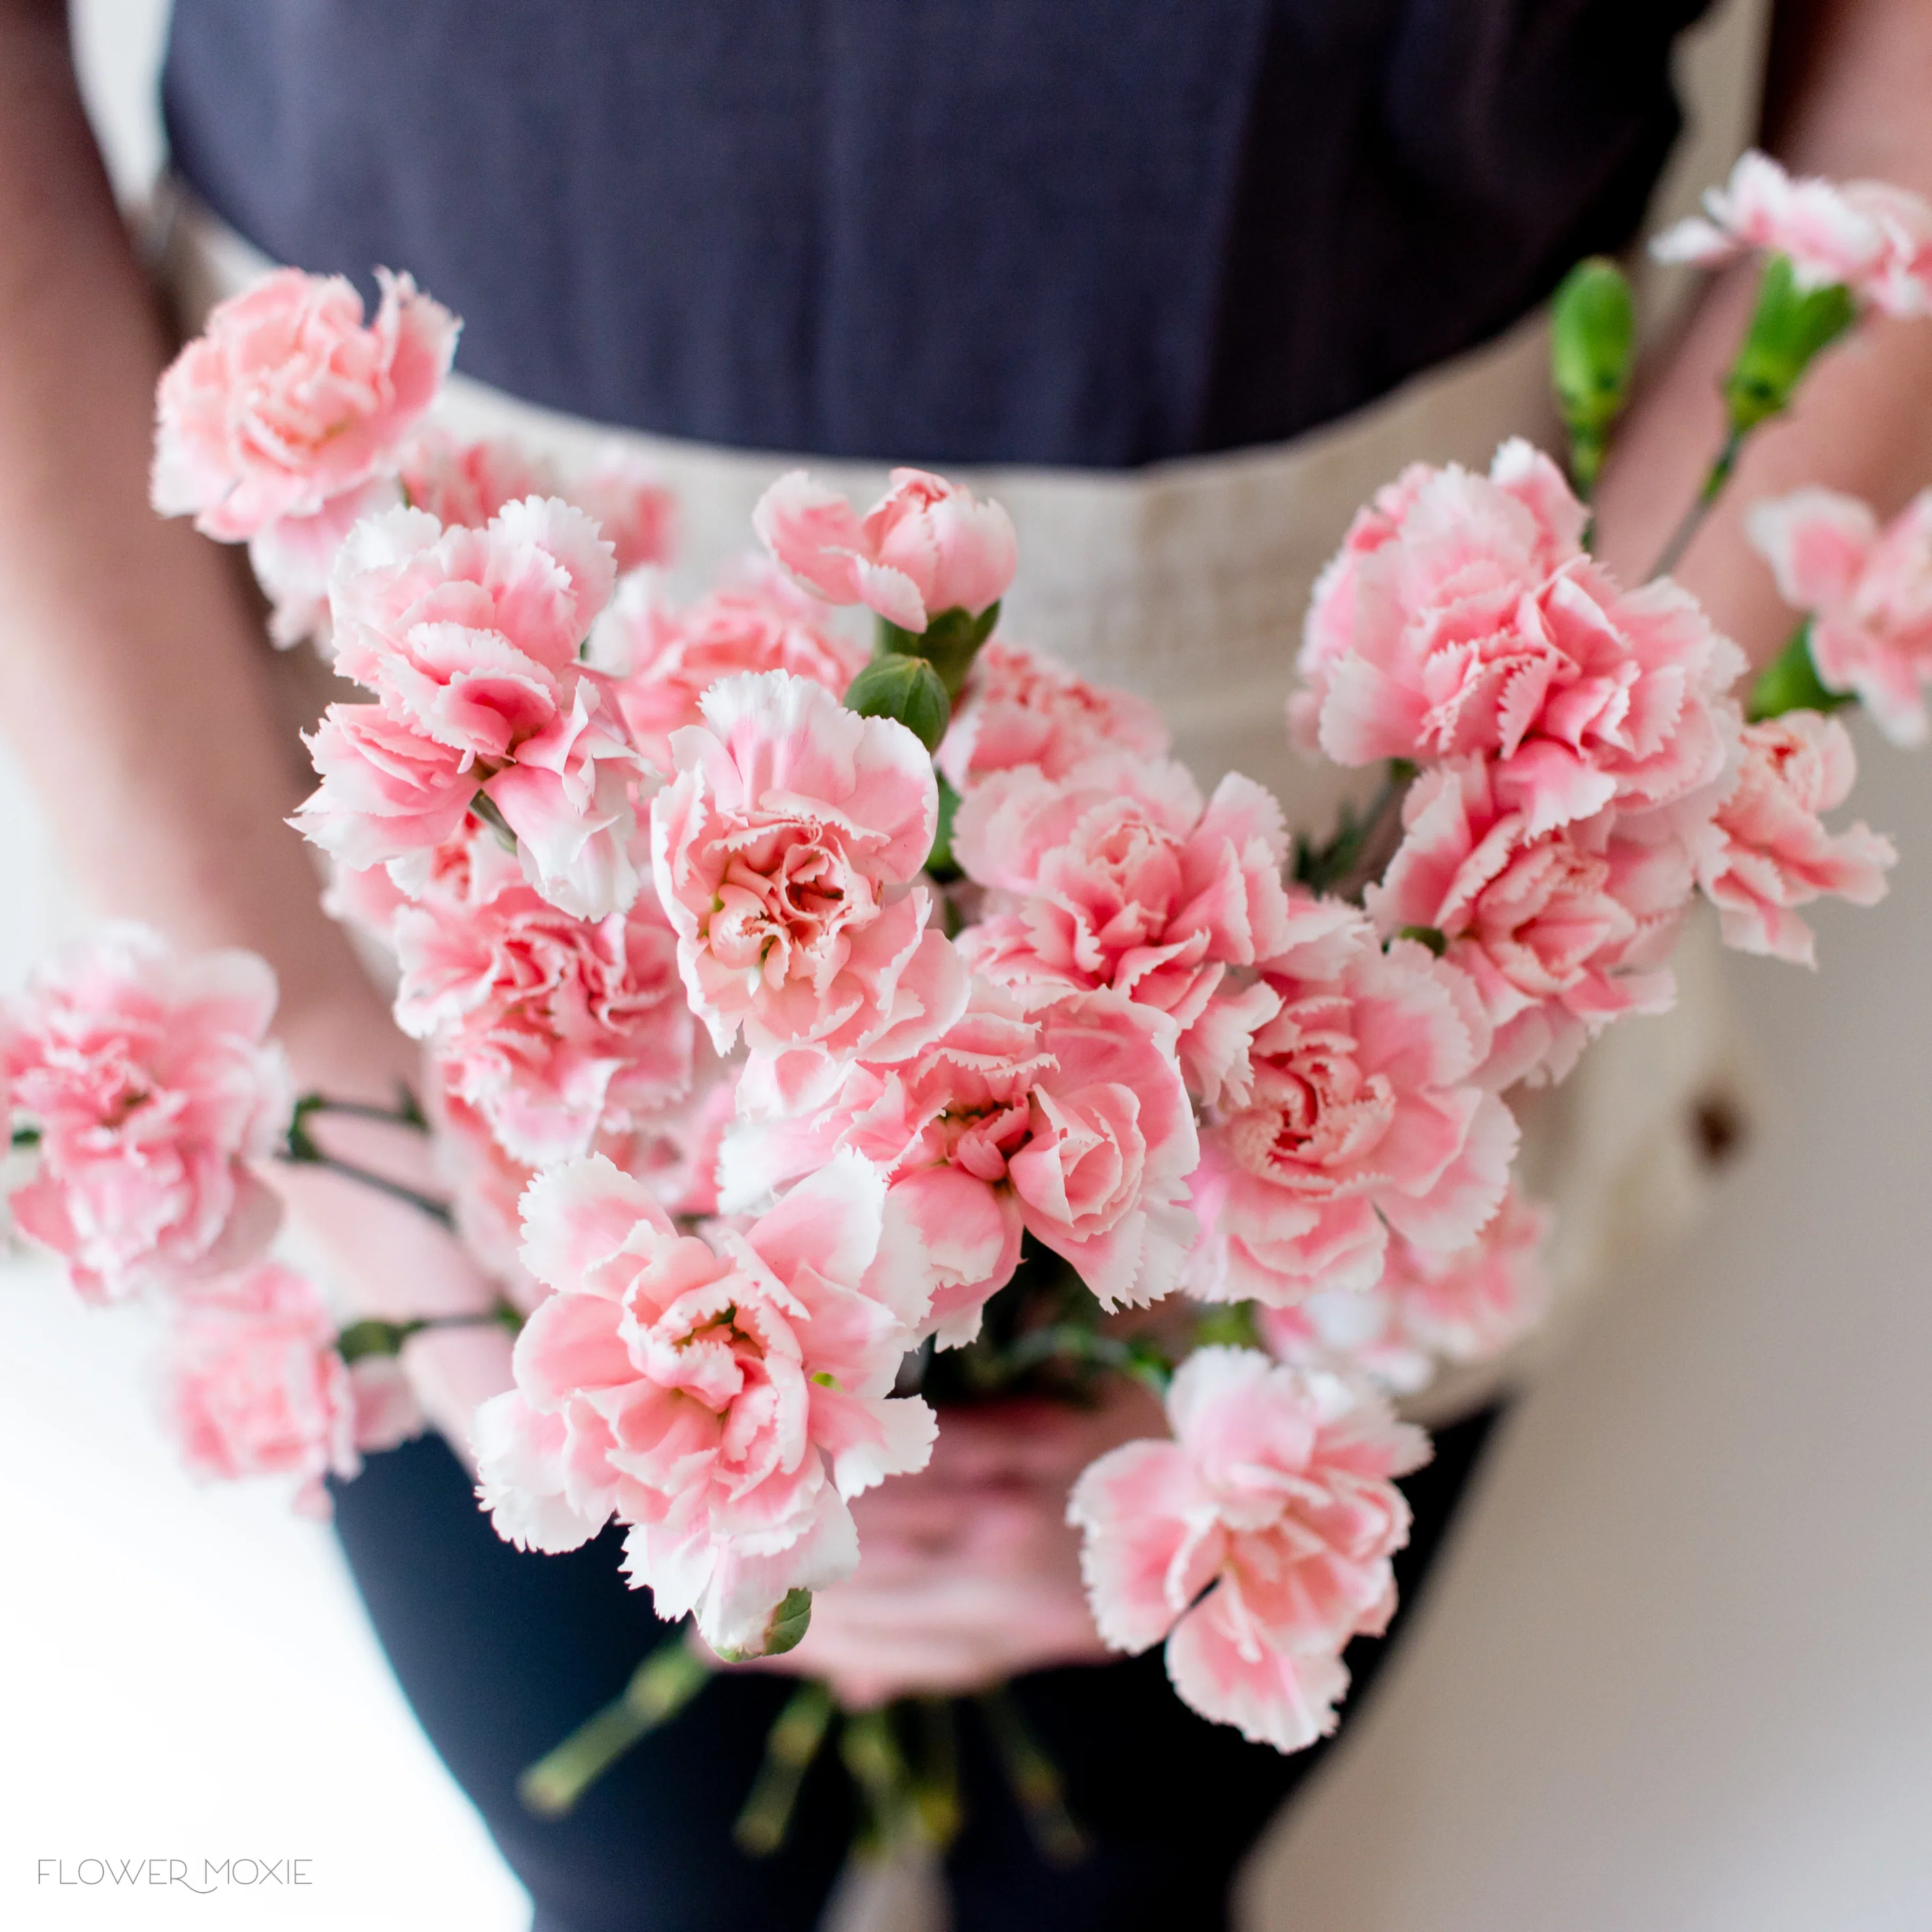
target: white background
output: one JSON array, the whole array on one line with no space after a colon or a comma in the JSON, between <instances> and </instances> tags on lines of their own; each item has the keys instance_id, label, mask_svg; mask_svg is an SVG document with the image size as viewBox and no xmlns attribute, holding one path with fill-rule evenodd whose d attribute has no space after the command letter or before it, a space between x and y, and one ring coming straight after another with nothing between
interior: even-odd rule
<instances>
[{"instance_id":1,"label":"white background","mask_svg":"<svg viewBox=\"0 0 1932 1932\"><path fill-rule=\"evenodd\" d=\"M1820 917L1822 976L1740 962L1734 976L1772 1103L1755 1144L1688 1248L1605 1303L1514 1419L1422 1622L1323 1780L1256 1862L1250 1922L1276 1932L1924 1932L1932 1920L1932 759L1897 754L1866 736L1859 811L1897 837L1905 856L1884 908ZM324 1532L288 1517L272 1496L195 1490L149 1424L134 1327L85 1316L44 1273L15 1267L0 1279L8 1334L0 1370L0 1923L27 1928L208 1925L507 1932L525 1922L522 1898L399 1703ZM143 179L159 152L149 98L160 0L92 0L77 10L95 102L110 124L124 185ZM307 1858L309 1890L168 1900L36 1886L37 1858L148 1855ZM0 770L10 908L0 964L10 981L38 939L49 880L16 782Z\"/></svg>"}]
</instances>

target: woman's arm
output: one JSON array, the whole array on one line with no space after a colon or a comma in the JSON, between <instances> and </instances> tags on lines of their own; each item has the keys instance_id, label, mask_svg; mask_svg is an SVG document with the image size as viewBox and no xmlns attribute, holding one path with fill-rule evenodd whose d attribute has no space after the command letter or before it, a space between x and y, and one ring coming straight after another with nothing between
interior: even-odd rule
<instances>
[{"instance_id":1,"label":"woman's arm","mask_svg":"<svg viewBox=\"0 0 1932 1932\"><path fill-rule=\"evenodd\" d=\"M1932 480L1932 324L1871 316L1847 345L1827 352L1808 377L1791 414L1761 430L1677 573L1703 600L1717 623L1762 662L1776 653L1796 621L1778 596L1768 568L1743 538L1744 507L1808 482L1850 491L1888 514ZM1924 0L1786 0L1777 14L1764 145L1795 172L1888 180L1932 198L1932 6ZM1647 383L1619 436L1598 496L1601 551L1626 582L1647 574L1694 495L1724 434L1718 384L1742 337L1754 297L1757 266L1746 261L1715 282L1676 351Z\"/></svg>"},{"instance_id":2,"label":"woman's arm","mask_svg":"<svg viewBox=\"0 0 1932 1932\"><path fill-rule=\"evenodd\" d=\"M340 930L320 910L317 873L286 818L308 789L302 748L275 717L262 625L236 555L152 512L146 499L154 386L170 347L159 310L119 218L80 100L59 0L0 0L0 724L44 805L64 856L102 910L151 922L187 948L244 946L268 958L283 989L278 1028L302 1083L342 1096L386 1102L419 1068ZM340 1288L370 1313L452 1312L488 1300L482 1282L452 1241L419 1216L326 1175L287 1174L290 1195L340 1262ZM483 1355L484 1381L497 1379L500 1340L471 1337L427 1350L430 1356ZM405 1144L365 1151L392 1168L422 1151ZM436 1396L452 1428L468 1396Z\"/></svg>"}]
</instances>

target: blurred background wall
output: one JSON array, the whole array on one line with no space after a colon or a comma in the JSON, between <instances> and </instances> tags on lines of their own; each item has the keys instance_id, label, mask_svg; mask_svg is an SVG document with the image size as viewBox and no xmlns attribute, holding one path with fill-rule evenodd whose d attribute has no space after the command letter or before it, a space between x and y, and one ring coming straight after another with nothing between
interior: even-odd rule
<instances>
[{"instance_id":1,"label":"blurred background wall","mask_svg":"<svg viewBox=\"0 0 1932 1932\"><path fill-rule=\"evenodd\" d=\"M1821 977L1748 960L1730 968L1766 1097L1756 1136L1690 1243L1604 1300L1510 1421L1422 1620L1312 1794L1262 1848L1250 1877L1249 1924L1263 1932L1921 1932L1932 1924L1932 762L1892 752L1864 732L1858 812L1896 837L1904 856L1885 906L1820 917ZM88 1321L46 1270L14 1264L0 1279L10 1329L0 1361L0 1923L32 1928L184 1924L509 1932L526 1920L521 1896L397 1698L325 1531L289 1518L274 1496L195 1490L152 1429L134 1326ZM124 194L139 194L161 158L152 95L165 0L76 0L86 86ZM158 1901L36 1887L38 1858L148 1855L305 1856L316 1882L306 1892ZM14 774L1 767L0 975L13 984L58 917L58 879ZM1760 8L1732 4L1685 49L1690 71L1720 80L1751 65ZM1709 116L1672 169L1672 201L1720 174L1748 130L1736 112ZM884 1894L850 1905L878 1932L923 1916Z\"/></svg>"}]
</instances>

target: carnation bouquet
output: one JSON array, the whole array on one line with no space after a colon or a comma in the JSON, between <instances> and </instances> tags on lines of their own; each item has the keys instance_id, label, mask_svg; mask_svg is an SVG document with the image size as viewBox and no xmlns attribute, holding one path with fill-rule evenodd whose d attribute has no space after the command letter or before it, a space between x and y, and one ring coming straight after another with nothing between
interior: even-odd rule
<instances>
[{"instance_id":1,"label":"carnation bouquet","mask_svg":"<svg viewBox=\"0 0 1932 1932\"><path fill-rule=\"evenodd\" d=\"M1416 465L1362 508L1314 592L1286 730L1308 757L1382 774L1376 801L1332 826L1291 826L1267 789L1236 773L1204 793L1144 700L1082 680L998 629L1018 556L1004 512L940 476L905 469L866 514L801 471L774 480L754 518L765 560L691 604L662 590L676 506L624 464L566 475L510 441L462 440L436 419L459 325L404 275L383 276L373 320L347 282L283 271L217 308L160 382L154 502L249 550L280 644L311 639L366 696L331 705L308 744L320 782L296 822L333 863L328 904L394 958L397 1022L426 1048L427 1087L386 1111L296 1092L270 1033L274 982L251 956L176 956L152 933L118 926L49 964L5 1010L17 1227L60 1255L90 1301L152 1300L166 1316L166 1405L190 1466L209 1475L281 1474L304 1508L422 1423L398 1358L422 1322L336 1322L318 1287L275 1258L274 1161L322 1162L319 1116L371 1112L435 1138L451 1198L362 1175L454 1223L501 1287L496 1320L516 1329L515 1384L476 1416L480 1502L519 1546L561 1552L622 1525L626 1576L680 1632L644 1659L628 1692L527 1774L527 1801L555 1811L717 1666L796 1645L819 1591L862 1561L850 1499L925 1465L949 1405L1020 1393L1080 1403L1112 1376L1157 1392L1169 1431L1102 1455L1069 1497L1097 1630L1119 1652L1162 1646L1174 1692L1202 1714L1290 1752L1334 1728L1352 1639L1385 1628L1424 1434L1394 1409L1440 1368L1498 1356L1538 1320L1548 1214L1514 1184L1519 1091L1562 1080L1604 1028L1670 1004L1672 946L1701 897L1733 946L1810 964L1808 902L1880 898L1892 849L1862 825L1827 826L1855 777L1847 703L1900 744L1922 740L1932 655L1932 491L1886 527L1860 502L1813 488L1753 506L1748 526L1801 622L1761 677L1667 572L1752 434L1865 310L1932 314L1932 209L1887 186L1793 181L1754 154L1658 252L1701 262L1761 250L1757 305L1724 386L1729 434L1656 575L1624 585L1592 555L1589 496L1630 386L1633 304L1621 270L1588 261L1558 292L1552 344L1568 465L1511 440L1485 474ZM849 1713L805 1682L782 1715L740 1827L748 1849L778 1843L805 1767L837 1728L880 1837L953 1828L944 1758L900 1709ZM1077 1854L1079 1831L1016 1708L994 1694L988 1718L1047 1849Z\"/></svg>"}]
</instances>

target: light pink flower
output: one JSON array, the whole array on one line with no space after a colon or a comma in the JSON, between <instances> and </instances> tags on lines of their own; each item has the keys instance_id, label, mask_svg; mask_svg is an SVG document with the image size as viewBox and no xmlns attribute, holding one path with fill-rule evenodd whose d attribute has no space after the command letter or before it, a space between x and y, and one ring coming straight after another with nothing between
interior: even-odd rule
<instances>
[{"instance_id":1,"label":"light pink flower","mask_svg":"<svg viewBox=\"0 0 1932 1932\"><path fill-rule=\"evenodd\" d=\"M1340 1655L1352 1635L1382 1634L1396 1605L1391 1557L1407 1541L1410 1510L1393 1479L1422 1465L1430 1452L1421 1432L1394 1420L1380 1397L1333 1374L1275 1364L1258 1351L1210 1347L1198 1350L1179 1369L1166 1399L1174 1440L1132 1442L1102 1456L1078 1478L1069 1503L1069 1520L1083 1532L1082 1568L1096 1624L1110 1648L1137 1654L1165 1640L1169 1678L1190 1708L1286 1753L1330 1732L1348 1678Z\"/></svg>"},{"instance_id":2,"label":"light pink flower","mask_svg":"<svg viewBox=\"0 0 1932 1932\"><path fill-rule=\"evenodd\" d=\"M405 890L418 890L434 848L453 836L480 790L516 836L526 876L551 903L583 917L600 917L628 904L638 884L628 849L636 826L631 793L642 769L607 681L580 665L578 652L614 581L610 551L586 516L558 500L530 498L512 504L484 530L441 526L426 512L401 509L358 524L338 554L331 594L338 670L376 693L374 706L332 705L309 745L322 782L296 820L308 836L353 870L386 862Z\"/></svg>"},{"instance_id":3,"label":"light pink flower","mask_svg":"<svg viewBox=\"0 0 1932 1932\"><path fill-rule=\"evenodd\" d=\"M270 637L278 648L289 649L310 638L326 654L330 634L328 590L336 556L356 522L400 506L401 498L394 479L383 476L331 499L312 515L282 517L262 526L249 541L249 561L259 584L271 602Z\"/></svg>"},{"instance_id":4,"label":"light pink flower","mask_svg":"<svg viewBox=\"0 0 1932 1932\"><path fill-rule=\"evenodd\" d=\"M1192 1239L1186 1184L1199 1156L1194 1120L1175 1064L1172 1022L1110 992L1066 997L1030 1014L1010 994L980 981L964 1013L934 1041L894 1063L820 1064L816 1085L788 1091L784 1060L754 1056L740 1089L740 1122L726 1138L722 1166L726 1208L752 1206L799 1175L814 1172L839 1148L855 1150L890 1174L894 1198L921 1228L935 1282L930 1324L947 1347L973 1338L984 1301L1012 1276L1024 1230L1067 1259L1106 1306L1146 1304L1177 1286Z\"/></svg>"},{"instance_id":5,"label":"light pink flower","mask_svg":"<svg viewBox=\"0 0 1932 1932\"><path fill-rule=\"evenodd\" d=\"M1751 506L1745 523L1751 542L1769 561L1785 601L1812 615L1809 651L1820 680L1829 690L1856 693L1889 740L1907 746L1924 742L1928 728L1922 688L1932 676L1932 490L1922 492L1882 531L1871 509L1853 497L1822 489L1809 488Z\"/></svg>"},{"instance_id":6,"label":"light pink flower","mask_svg":"<svg viewBox=\"0 0 1932 1932\"><path fill-rule=\"evenodd\" d=\"M1050 779L1064 778L1077 764L1097 752L1112 749L1153 760L1166 756L1171 736L1156 707L1132 692L1089 683L1044 654L994 639L978 652L935 762L962 796L989 775L1026 766L1036 766Z\"/></svg>"},{"instance_id":7,"label":"light pink flower","mask_svg":"<svg viewBox=\"0 0 1932 1932\"><path fill-rule=\"evenodd\" d=\"M1917 195L1885 182L1864 181L1839 184L1820 178L1792 178L1778 163L1758 151L1740 156L1726 185L1706 191L1704 216L1688 218L1654 239L1652 250L1660 260L1714 266L1756 248L1790 256L1800 286L1811 288L1840 283L1887 314L1908 319L1932 314L1932 208Z\"/></svg>"},{"instance_id":8,"label":"light pink flower","mask_svg":"<svg viewBox=\"0 0 1932 1932\"><path fill-rule=\"evenodd\" d=\"M1886 872L1897 861L1894 847L1862 823L1836 835L1826 830L1819 815L1844 803L1856 777L1856 756L1843 723L1811 711L1795 710L1745 728L1744 762L1737 787L1718 812L1699 851L1698 883L1719 909L1725 943L1741 950L1815 966L1814 934L1793 909L1828 894L1866 907L1876 903L1886 892Z\"/></svg>"},{"instance_id":9,"label":"light pink flower","mask_svg":"<svg viewBox=\"0 0 1932 1932\"><path fill-rule=\"evenodd\" d=\"M266 1036L277 998L274 975L258 956L233 950L180 958L146 928L118 924L42 969L11 1004L5 1066L13 1108L38 1128L38 1171L11 1199L16 1223L67 1259L75 1286L90 1300L110 1300L241 1268L267 1246L280 1218L280 1202L249 1166L272 1154L287 1128L294 1095L284 1056Z\"/></svg>"},{"instance_id":10,"label":"light pink flower","mask_svg":"<svg viewBox=\"0 0 1932 1932\"><path fill-rule=\"evenodd\" d=\"M401 1360L398 1356L373 1354L359 1357L348 1369L353 1409L353 1444L358 1452L380 1454L425 1432L428 1420Z\"/></svg>"},{"instance_id":11,"label":"light pink flower","mask_svg":"<svg viewBox=\"0 0 1932 1932\"><path fill-rule=\"evenodd\" d=\"M683 1099L691 1087L694 1025L676 970L676 940L650 890L641 891L628 910L591 922L560 913L516 877L473 898L435 894L397 913L393 934L401 976L394 1010L404 1030L429 1043L450 1090L482 1114L508 1154L534 1167L590 1150L600 1133L627 1132Z\"/></svg>"},{"instance_id":12,"label":"light pink flower","mask_svg":"<svg viewBox=\"0 0 1932 1932\"><path fill-rule=\"evenodd\" d=\"M1612 813L1532 836L1524 813L1498 806L1493 766L1473 759L1456 760L1423 774L1403 801L1404 839L1382 880L1365 894L1369 914L1387 936L1410 928L1434 929L1448 940L1447 956L1474 981L1496 1036L1482 1078L1498 1090L1526 1078L1538 1084L1565 1077L1589 1040L1622 1014L1666 1011L1674 1000L1674 982L1664 963L1694 894L1694 870L1683 844L1672 838L1643 844L1618 833Z\"/></svg>"},{"instance_id":13,"label":"light pink flower","mask_svg":"<svg viewBox=\"0 0 1932 1932\"><path fill-rule=\"evenodd\" d=\"M339 672L377 693L433 737L482 760L501 759L518 736L555 712L560 692L576 674L580 648L610 596L616 575L611 549L588 516L559 499L530 497L508 505L483 529L443 526L423 509L394 510L358 525L340 554L331 591Z\"/></svg>"},{"instance_id":14,"label":"light pink flower","mask_svg":"<svg viewBox=\"0 0 1932 1932\"><path fill-rule=\"evenodd\" d=\"M662 771L671 769L670 733L702 722L700 700L718 680L737 673L781 671L806 679L839 698L867 660L865 649L830 632L818 619L823 610L776 572L744 588L717 590L681 612L668 609L643 578L622 586L598 640L625 666L616 687L625 719L644 754Z\"/></svg>"},{"instance_id":15,"label":"light pink flower","mask_svg":"<svg viewBox=\"0 0 1932 1932\"><path fill-rule=\"evenodd\" d=\"M504 1151L482 1114L443 1084L432 1090L428 1097L435 1129L435 1148L440 1174L449 1189L458 1233L471 1256L517 1308L527 1313L548 1292L530 1278L521 1264L521 1198L536 1177L534 1170Z\"/></svg>"},{"instance_id":16,"label":"light pink flower","mask_svg":"<svg viewBox=\"0 0 1932 1932\"><path fill-rule=\"evenodd\" d=\"M1271 1352L1279 1358L1306 1366L1334 1367L1367 1377L1400 1395L1426 1387L1440 1360L1461 1365L1492 1360L1535 1328L1550 1305L1550 1287L1541 1256L1552 1217L1512 1188L1498 1213L1470 1246L1448 1254L1391 1236L1382 1279L1372 1290L1319 1290L1292 1307L1257 1309L1257 1326Z\"/></svg>"},{"instance_id":17,"label":"light pink flower","mask_svg":"<svg viewBox=\"0 0 1932 1932\"><path fill-rule=\"evenodd\" d=\"M1670 806L1693 812L1722 777L1738 719L1727 694L1744 666L1741 652L1713 630L1693 598L1666 578L1626 592L1576 547L1585 514L1549 460L1516 441L1503 446L1487 478L1451 467L1407 475L1364 517L1317 587L1300 663L1306 685L1294 717L1304 738L1312 719L1322 752L1344 765L1480 756L1496 764L1498 796L1524 813L1535 833L1615 804L1628 812Z\"/></svg>"},{"instance_id":18,"label":"light pink flower","mask_svg":"<svg viewBox=\"0 0 1932 1932\"><path fill-rule=\"evenodd\" d=\"M399 458L400 482L408 504L434 515L442 524L482 528L518 500L530 496L561 498L590 516L612 549L620 573L668 560L674 500L646 468L615 452L584 475L570 476L520 443L504 436L460 440L432 425L418 430Z\"/></svg>"},{"instance_id":19,"label":"light pink flower","mask_svg":"<svg viewBox=\"0 0 1932 1932\"><path fill-rule=\"evenodd\" d=\"M277 1263L262 1262L247 1273L181 1297L170 1306L164 1384L164 1415L191 1474L204 1479L233 1479L258 1475L294 1476L299 1482L294 1503L302 1513L326 1517L331 1510L323 1478L357 1474L357 1390L337 1348L337 1328L314 1285ZM398 1415L379 1416L372 1408L368 1418L373 1437Z\"/></svg>"},{"instance_id":20,"label":"light pink flower","mask_svg":"<svg viewBox=\"0 0 1932 1932\"><path fill-rule=\"evenodd\" d=\"M596 1135L591 1148L646 1188L668 1214L692 1220L712 1220L719 1211L717 1179L721 1144L733 1119L739 1064L718 1061L700 1037L692 1090L681 1102L655 1112L635 1114L625 1128L604 1127ZM452 1192L458 1226L466 1246L514 1305L526 1312L548 1292L530 1276L521 1260L521 1199L538 1175L535 1168L506 1151L484 1115L446 1086L434 1094L439 1162Z\"/></svg>"},{"instance_id":21,"label":"light pink flower","mask_svg":"<svg viewBox=\"0 0 1932 1932\"><path fill-rule=\"evenodd\" d=\"M1319 721L1330 674L1356 650L1366 604L1388 604L1387 563L1370 568L1369 560L1408 540L1430 543L1423 564L1462 589L1489 590L1540 580L1580 555L1587 514L1553 464L1520 438L1501 446L1486 479L1451 465L1443 470L1412 464L1356 513L1340 549L1320 574L1312 595L1298 666L1304 682L1288 704L1291 735L1306 752L1318 752ZM1400 594L1418 607L1426 603L1434 586L1425 581L1402 586Z\"/></svg>"},{"instance_id":22,"label":"light pink flower","mask_svg":"<svg viewBox=\"0 0 1932 1932\"><path fill-rule=\"evenodd\" d=\"M923 865L936 829L937 787L926 749L903 724L849 712L818 683L782 672L738 674L712 684L700 704L704 723L672 734L676 776L652 804L652 850L658 896L679 936L680 967L692 1000L722 1053L741 1030L754 1048L806 1048L850 1056L878 1050L887 1036L911 1029L929 1038L956 1014L964 980L942 934L928 927L933 900L922 886L905 890Z\"/></svg>"},{"instance_id":23,"label":"light pink flower","mask_svg":"<svg viewBox=\"0 0 1932 1932\"><path fill-rule=\"evenodd\" d=\"M618 570L626 573L645 566L669 563L674 552L676 514L676 499L647 462L614 448L586 472L567 478L562 494L592 517L613 548Z\"/></svg>"},{"instance_id":24,"label":"light pink flower","mask_svg":"<svg viewBox=\"0 0 1932 1932\"><path fill-rule=\"evenodd\" d=\"M330 705L314 731L304 739L320 783L290 822L350 873L388 866L394 878L414 884L428 873L430 854L452 841L463 825L478 788L478 775L460 752L425 736L416 725L376 704Z\"/></svg>"},{"instance_id":25,"label":"light pink flower","mask_svg":"<svg viewBox=\"0 0 1932 1932\"><path fill-rule=\"evenodd\" d=\"M956 818L952 850L964 872L994 895L984 914L961 940L962 951L980 972L1032 997L1109 987L1172 1017L1179 1030L1181 1063L1192 1088L1211 1102L1254 1028L1273 1012L1273 1000L1248 998L1227 982L1230 968L1250 968L1290 944L1289 903L1281 878L1288 844L1279 804L1263 788L1238 774L1226 777L1206 806L1184 766L1118 752L1097 753L1056 782L1033 766L992 775L964 800Z\"/></svg>"},{"instance_id":26,"label":"light pink flower","mask_svg":"<svg viewBox=\"0 0 1932 1932\"><path fill-rule=\"evenodd\" d=\"M892 471L890 491L862 520L846 500L802 470L787 473L768 488L754 512L754 528L776 560L806 587L836 604L863 604L904 630L922 633L934 617L956 608L977 616L1003 598L1015 574L1016 545L1010 521L999 504L977 502L970 490L927 472L903 468Z\"/></svg>"},{"instance_id":27,"label":"light pink flower","mask_svg":"<svg viewBox=\"0 0 1932 1932\"><path fill-rule=\"evenodd\" d=\"M1289 958L1270 966L1264 982L1280 996L1280 1010L1255 1034L1246 1078L1230 1087L1207 1131L1193 1192L1202 1232L1190 1288L1207 1299L1252 1299L1284 1306L1318 1288L1371 1288L1380 1277L1390 1229L1432 1248L1453 1251L1472 1240L1502 1202L1518 1136L1513 1117L1478 1078L1491 1049L1491 1028L1469 978L1414 940L1397 939L1384 953L1365 922L1357 922L1340 964Z\"/></svg>"},{"instance_id":28,"label":"light pink flower","mask_svg":"<svg viewBox=\"0 0 1932 1932\"><path fill-rule=\"evenodd\" d=\"M404 435L435 400L454 353L459 324L441 305L418 294L410 278L378 271L382 297L374 321L364 326L362 299L348 280L284 269L215 308L202 335L188 344L162 376L158 390L158 434L152 486L154 507L164 514L193 514L207 534L228 541L245 540L280 518L314 516L332 498L356 489L390 466Z\"/></svg>"},{"instance_id":29,"label":"light pink flower","mask_svg":"<svg viewBox=\"0 0 1932 1932\"><path fill-rule=\"evenodd\" d=\"M885 1478L924 1466L936 1424L922 1400L890 1395L903 1351L925 1310L925 1266L916 1238L888 1213L884 1178L854 1154L839 1155L742 1233L721 1228L708 1241L679 1234L645 1186L599 1157L566 1163L542 1176L525 1199L526 1262L554 1293L532 1312L515 1346L516 1390L484 1406L476 1423L483 1498L501 1534L523 1546L562 1550L587 1541L614 1516L628 1526L626 1571L668 1621L694 1612L706 1641L725 1650L755 1648L772 1610L793 1588L816 1588L850 1573L859 1552L847 1499Z\"/></svg>"}]
</instances>

